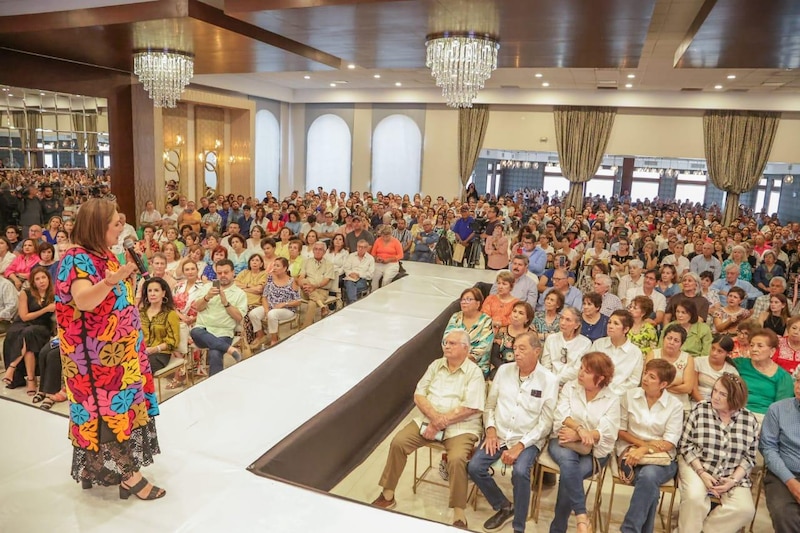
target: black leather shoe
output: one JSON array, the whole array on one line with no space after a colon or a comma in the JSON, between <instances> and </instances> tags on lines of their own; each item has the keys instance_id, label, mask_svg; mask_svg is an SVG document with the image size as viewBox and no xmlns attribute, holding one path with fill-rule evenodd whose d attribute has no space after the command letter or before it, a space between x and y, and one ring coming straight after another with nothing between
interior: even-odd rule
<instances>
[{"instance_id":1,"label":"black leather shoe","mask_svg":"<svg viewBox=\"0 0 800 533\"><path fill-rule=\"evenodd\" d=\"M514 514L514 509L513 506L501 509L486 521L483 526L483 530L487 532L493 532L502 528L507 522L513 518Z\"/></svg>"}]
</instances>

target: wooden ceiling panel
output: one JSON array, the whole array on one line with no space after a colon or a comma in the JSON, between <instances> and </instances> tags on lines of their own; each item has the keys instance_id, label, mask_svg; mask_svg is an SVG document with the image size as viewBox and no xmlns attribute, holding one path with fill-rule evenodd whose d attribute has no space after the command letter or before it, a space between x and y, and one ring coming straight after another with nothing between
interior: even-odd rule
<instances>
[{"instance_id":1,"label":"wooden ceiling panel","mask_svg":"<svg viewBox=\"0 0 800 533\"><path fill-rule=\"evenodd\" d=\"M276 0L255 3L248 0L226 0L226 14L368 68L421 68L425 59L424 41L427 34L444 31L469 30L499 34L501 42L499 67L578 67L631 68L637 65L647 33L656 0L538 0L423 0L342 2L338 0L312 2L315 7L307 7L307 0ZM288 6L282 9L268 10L275 5Z\"/></svg>"},{"instance_id":2,"label":"wooden ceiling panel","mask_svg":"<svg viewBox=\"0 0 800 533\"><path fill-rule=\"evenodd\" d=\"M46 31L0 34L0 46L12 49L125 71L132 71L132 51L137 48L164 47L195 52L195 74L208 74L319 70L328 69L325 65L304 57L196 19L186 17L182 18L66 29L55 32Z\"/></svg>"},{"instance_id":3,"label":"wooden ceiling panel","mask_svg":"<svg viewBox=\"0 0 800 533\"><path fill-rule=\"evenodd\" d=\"M686 68L800 68L800 3L796 0L772 0L765 2L746 0L706 0L704 7L684 41L684 52L676 54L675 66Z\"/></svg>"}]
</instances>

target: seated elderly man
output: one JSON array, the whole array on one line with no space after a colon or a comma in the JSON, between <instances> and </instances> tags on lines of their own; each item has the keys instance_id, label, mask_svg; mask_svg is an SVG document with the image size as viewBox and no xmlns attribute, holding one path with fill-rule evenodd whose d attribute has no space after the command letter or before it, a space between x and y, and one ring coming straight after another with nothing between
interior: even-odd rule
<instances>
[{"instance_id":1,"label":"seated elderly man","mask_svg":"<svg viewBox=\"0 0 800 533\"><path fill-rule=\"evenodd\" d=\"M748 282L739 278L740 272L740 267L734 264L729 264L725 269L725 277L716 280L710 287L716 290L722 306L727 306L727 295L730 289L735 286L742 288L745 292L748 300L754 300L763 295L761 291Z\"/></svg>"},{"instance_id":2,"label":"seated elderly man","mask_svg":"<svg viewBox=\"0 0 800 533\"><path fill-rule=\"evenodd\" d=\"M531 306L535 308L537 304L538 294L538 279L532 274L528 274L528 257L522 254L518 254L512 258L510 270L515 279L511 294L519 300L528 302ZM490 290L490 294L497 294L497 287L495 282Z\"/></svg>"},{"instance_id":3,"label":"seated elderly man","mask_svg":"<svg viewBox=\"0 0 800 533\"><path fill-rule=\"evenodd\" d=\"M425 219L422 223L422 231L416 234L413 240L413 251L411 255L411 261L435 263L435 249L440 237L438 233L433 230L433 222L429 219Z\"/></svg>"},{"instance_id":4,"label":"seated elderly man","mask_svg":"<svg viewBox=\"0 0 800 533\"><path fill-rule=\"evenodd\" d=\"M569 274L566 269L560 268L554 270L552 277L553 286L542 292L535 309L543 312L545 299L550 292L555 290L561 293L564 297L565 305L577 308L581 308L583 296L579 289L569 283Z\"/></svg>"},{"instance_id":5,"label":"seated elderly man","mask_svg":"<svg viewBox=\"0 0 800 533\"><path fill-rule=\"evenodd\" d=\"M628 262L628 267L629 273L621 277L618 286L617 294L624 306L630 302L626 302L628 291L635 288L641 288L643 284L643 262L637 258Z\"/></svg>"},{"instance_id":6,"label":"seated elderly man","mask_svg":"<svg viewBox=\"0 0 800 533\"><path fill-rule=\"evenodd\" d=\"M517 336L514 342L515 364L506 364L499 367L492 383L486 402L486 430L485 439L470 461L468 467L469 475L484 495L496 513L486 521L483 527L484 531L497 531L511 518L514 533L524 533L529 507L531 487L531 468L552 429L559 388L558 377L538 363L542 350L538 335L532 332L526 332ZM504 465L512 465L513 504L502 492L489 472L489 467L499 458Z\"/></svg>"},{"instance_id":7,"label":"seated elderly man","mask_svg":"<svg viewBox=\"0 0 800 533\"><path fill-rule=\"evenodd\" d=\"M467 503L467 459L482 431L482 415L485 401L485 385L482 370L468 358L470 346L470 336L465 330L457 329L446 334L443 343L444 356L431 363L417 385L413 399L423 416L415 419L397 433L392 440L386 464L379 483L384 490L371 504L388 510L396 506L394 492L406 464L408 455L428 443L436 441L442 442L448 455L447 465L450 491L449 505L454 511L454 526L467 529L467 522L464 511Z\"/></svg>"},{"instance_id":8,"label":"seated elderly man","mask_svg":"<svg viewBox=\"0 0 800 533\"><path fill-rule=\"evenodd\" d=\"M325 259L326 247L322 241L316 241L312 247L313 258L304 261L297 282L303 292L304 299L309 300L302 329L312 325L316 314L316 309L320 308L322 317L327 315L329 311L325 303L329 295L328 286L335 277L333 264Z\"/></svg>"},{"instance_id":9,"label":"seated elderly man","mask_svg":"<svg viewBox=\"0 0 800 533\"><path fill-rule=\"evenodd\" d=\"M787 284L785 278L777 276L771 279L768 286L768 293L760 296L756 299L750 316L757 317L763 312L769 309L770 298L776 295L785 293Z\"/></svg>"},{"instance_id":10,"label":"seated elderly man","mask_svg":"<svg viewBox=\"0 0 800 533\"><path fill-rule=\"evenodd\" d=\"M615 311L623 308L622 303L618 296L614 295L610 291L612 284L610 276L603 274L597 274L594 278L594 292L598 293L602 298L602 305L600 311L601 314L608 317Z\"/></svg>"},{"instance_id":11,"label":"seated elderly man","mask_svg":"<svg viewBox=\"0 0 800 533\"><path fill-rule=\"evenodd\" d=\"M770 406L764 418L761 430L759 449L764 458L766 470L764 482L766 501L774 529L778 533L800 533L800 369L793 374L795 397L777 401Z\"/></svg>"},{"instance_id":12,"label":"seated elderly man","mask_svg":"<svg viewBox=\"0 0 800 533\"><path fill-rule=\"evenodd\" d=\"M372 289L376 290L382 286L386 286L392 282L399 271L399 261L403 259L403 251L401 242L392 235L392 227L388 224L383 226L379 232L379 236L373 244L371 254L375 262L375 267L372 279Z\"/></svg>"},{"instance_id":13,"label":"seated elderly man","mask_svg":"<svg viewBox=\"0 0 800 533\"><path fill-rule=\"evenodd\" d=\"M368 288L368 285L373 276L375 268L375 263L374 259L368 252L370 245L368 241L363 239L358 241L356 251L349 254L344 263L344 286L347 303L352 303L356 301L359 292Z\"/></svg>"}]
</instances>

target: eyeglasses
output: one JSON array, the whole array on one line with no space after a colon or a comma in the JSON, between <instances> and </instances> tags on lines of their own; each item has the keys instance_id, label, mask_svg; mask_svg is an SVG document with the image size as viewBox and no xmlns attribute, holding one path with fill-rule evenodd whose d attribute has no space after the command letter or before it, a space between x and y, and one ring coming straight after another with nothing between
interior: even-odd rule
<instances>
[{"instance_id":1,"label":"eyeglasses","mask_svg":"<svg viewBox=\"0 0 800 533\"><path fill-rule=\"evenodd\" d=\"M462 303L472 303L477 301L476 299L470 298L463 298L459 301Z\"/></svg>"},{"instance_id":2,"label":"eyeglasses","mask_svg":"<svg viewBox=\"0 0 800 533\"><path fill-rule=\"evenodd\" d=\"M556 281L560 281L568 279L565 277L555 277L555 276L551 278L553 279L551 280Z\"/></svg>"},{"instance_id":3,"label":"eyeglasses","mask_svg":"<svg viewBox=\"0 0 800 533\"><path fill-rule=\"evenodd\" d=\"M466 346L468 344L454 341L443 341L442 343L442 347L452 347L460 345L462 345Z\"/></svg>"},{"instance_id":4,"label":"eyeglasses","mask_svg":"<svg viewBox=\"0 0 800 533\"><path fill-rule=\"evenodd\" d=\"M566 347L562 347L560 351L561 357L560 359L562 364L566 364L568 360L567 357L568 351Z\"/></svg>"}]
</instances>

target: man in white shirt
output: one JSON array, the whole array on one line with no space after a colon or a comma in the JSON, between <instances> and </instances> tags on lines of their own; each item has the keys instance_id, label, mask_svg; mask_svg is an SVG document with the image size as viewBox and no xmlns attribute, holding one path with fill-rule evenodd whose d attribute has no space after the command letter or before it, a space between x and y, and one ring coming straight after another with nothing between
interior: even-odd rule
<instances>
[{"instance_id":1,"label":"man in white shirt","mask_svg":"<svg viewBox=\"0 0 800 533\"><path fill-rule=\"evenodd\" d=\"M112 252L118 255L124 253L123 243L126 238L131 238L135 243L139 240L135 228L126 222L126 215L123 213L119 213L120 219L120 224L124 227L119 236L117 245L112 246Z\"/></svg>"},{"instance_id":2,"label":"man in white shirt","mask_svg":"<svg viewBox=\"0 0 800 533\"><path fill-rule=\"evenodd\" d=\"M691 271L698 275L705 271L713 272L715 280L721 276L721 264L718 258L713 255L714 247L712 243L708 242L703 242L700 253L693 257L690 263L690 267Z\"/></svg>"},{"instance_id":3,"label":"man in white shirt","mask_svg":"<svg viewBox=\"0 0 800 533\"><path fill-rule=\"evenodd\" d=\"M339 228L339 227L334 221L334 217L332 212L328 211L324 214L324 222L319 225L318 231L320 240L326 241L333 238Z\"/></svg>"},{"instance_id":4,"label":"man in white shirt","mask_svg":"<svg viewBox=\"0 0 800 533\"><path fill-rule=\"evenodd\" d=\"M344 285L347 303L352 303L356 301L358 293L367 289L375 271L375 262L373 256L367 252L371 247L367 240L362 239L357 242L357 251L350 254L344 262Z\"/></svg>"},{"instance_id":5,"label":"man in white shirt","mask_svg":"<svg viewBox=\"0 0 800 533\"><path fill-rule=\"evenodd\" d=\"M647 296L652 300L654 309L654 316L649 317L645 317L645 321L650 323L655 326L661 325L663 320L664 315L666 308L666 299L662 294L655 290L655 286L658 278L658 273L654 268L645 272L643 276L643 283L641 287L629 289L625 300L628 303L632 302L635 297L641 295Z\"/></svg>"},{"instance_id":6,"label":"man in white shirt","mask_svg":"<svg viewBox=\"0 0 800 533\"><path fill-rule=\"evenodd\" d=\"M395 489L406 464L408 455L417 449L434 441L442 442L449 458L447 462L450 492L449 505L454 511L454 526L467 529L465 510L467 499L467 459L482 431L481 415L485 402L485 385L482 370L468 358L470 345L469 333L462 329L454 329L446 335L443 342L444 357L432 362L418 383L414 395L414 402L424 416L415 419L397 433L391 442L386 465L379 483L383 490L371 505L389 510L396 506Z\"/></svg>"},{"instance_id":7,"label":"man in white shirt","mask_svg":"<svg viewBox=\"0 0 800 533\"><path fill-rule=\"evenodd\" d=\"M558 397L558 380L555 375L538 363L542 348L537 335L527 331L516 337L514 344L515 364L505 364L500 366L494 378L486 403L485 419L486 431L485 439L470 461L468 467L470 477L485 496L496 513L486 521L483 527L484 531L497 531L513 517L512 527L515 532L524 532L529 507L531 487L530 472L552 429L553 417ZM503 493L487 470L498 459L512 467L513 505Z\"/></svg>"},{"instance_id":8,"label":"man in white shirt","mask_svg":"<svg viewBox=\"0 0 800 533\"><path fill-rule=\"evenodd\" d=\"M627 333L633 325L633 318L627 310L616 310L610 317L607 328L609 336L598 339L593 343L590 351L599 351L609 356L614 364L614 376L608 388L619 396L623 395L626 391L639 386L643 368L643 357L640 349L627 338ZM614 336L614 328L620 328L624 335L619 336L625 340L620 344L615 344L611 341Z\"/></svg>"},{"instance_id":9,"label":"man in white shirt","mask_svg":"<svg viewBox=\"0 0 800 533\"><path fill-rule=\"evenodd\" d=\"M307 233L312 230L316 231L319 237L319 235L321 224L317 223L317 219L316 215L310 214L306 217L306 222L302 224L299 237L305 242Z\"/></svg>"}]
</instances>

